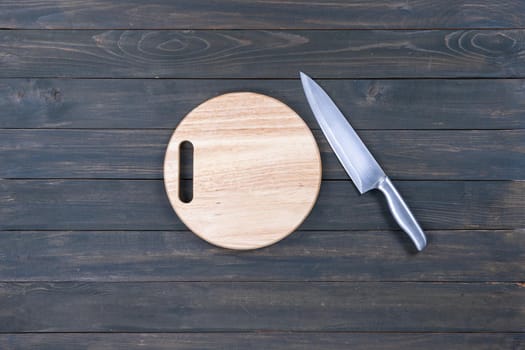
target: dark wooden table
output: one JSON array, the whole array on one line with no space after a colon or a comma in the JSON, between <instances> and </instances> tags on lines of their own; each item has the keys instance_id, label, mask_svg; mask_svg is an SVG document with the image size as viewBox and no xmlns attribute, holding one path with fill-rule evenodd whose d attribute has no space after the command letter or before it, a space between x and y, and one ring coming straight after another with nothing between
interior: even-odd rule
<instances>
[{"instance_id":1,"label":"dark wooden table","mask_svg":"<svg viewBox=\"0 0 525 350\"><path fill-rule=\"evenodd\" d=\"M525 349L525 338L525 1L472 1L310 1L54 0L7 0L0 3L0 349ZM169 206L162 184L162 160L170 134L182 117L201 101L222 93L240 90L256 91L275 96L293 107L311 126L322 150L324 174L320 197L311 215L295 234L274 246L257 251L237 252L212 247L187 231ZM359 196L318 130L297 79L299 69L318 79L336 100L410 204L429 236L429 247L418 255L392 220L378 192Z\"/></svg>"}]
</instances>

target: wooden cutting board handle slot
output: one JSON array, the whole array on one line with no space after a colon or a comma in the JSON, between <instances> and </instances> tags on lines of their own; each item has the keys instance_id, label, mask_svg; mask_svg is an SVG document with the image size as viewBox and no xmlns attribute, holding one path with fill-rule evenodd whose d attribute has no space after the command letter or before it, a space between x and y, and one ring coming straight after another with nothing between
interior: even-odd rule
<instances>
[{"instance_id":1,"label":"wooden cutting board handle slot","mask_svg":"<svg viewBox=\"0 0 525 350\"><path fill-rule=\"evenodd\" d=\"M193 145L190 141L184 140L179 145L179 187L178 196L180 201L184 203L190 203L193 199L193 165L194 149Z\"/></svg>"}]
</instances>

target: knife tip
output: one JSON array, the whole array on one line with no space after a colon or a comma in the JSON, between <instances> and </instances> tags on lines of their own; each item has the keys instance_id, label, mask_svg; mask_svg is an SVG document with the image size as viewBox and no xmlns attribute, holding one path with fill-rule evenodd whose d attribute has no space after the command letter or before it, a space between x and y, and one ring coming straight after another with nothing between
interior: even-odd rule
<instances>
[{"instance_id":1,"label":"knife tip","mask_svg":"<svg viewBox=\"0 0 525 350\"><path fill-rule=\"evenodd\" d=\"M310 78L309 77L309 76L303 72L301 70L299 73L301 80L303 80L303 81Z\"/></svg>"}]
</instances>

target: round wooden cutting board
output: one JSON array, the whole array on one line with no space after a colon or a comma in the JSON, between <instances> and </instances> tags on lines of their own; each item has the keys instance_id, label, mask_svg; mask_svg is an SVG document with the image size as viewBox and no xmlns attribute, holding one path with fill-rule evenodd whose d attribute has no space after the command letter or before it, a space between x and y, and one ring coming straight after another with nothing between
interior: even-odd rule
<instances>
[{"instance_id":1,"label":"round wooden cutting board","mask_svg":"<svg viewBox=\"0 0 525 350\"><path fill-rule=\"evenodd\" d=\"M220 247L235 249L254 249L270 245L284 238L299 226L311 210L317 198L321 181L321 163L319 151L315 140L307 125L294 111L280 101L264 95L248 92L239 92L222 95L207 101L197 107L184 118L174 132L167 148L164 165L164 178L166 190L171 204L179 217L189 229L205 240ZM184 202L178 193L189 181L179 181L181 144L188 140L193 146L192 200Z\"/></svg>"}]
</instances>

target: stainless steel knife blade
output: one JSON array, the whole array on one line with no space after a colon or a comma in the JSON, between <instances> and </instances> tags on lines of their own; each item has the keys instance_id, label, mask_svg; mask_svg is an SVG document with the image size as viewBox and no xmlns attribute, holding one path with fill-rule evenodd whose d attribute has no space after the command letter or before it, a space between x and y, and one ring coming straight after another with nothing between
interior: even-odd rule
<instances>
[{"instance_id":1,"label":"stainless steel knife blade","mask_svg":"<svg viewBox=\"0 0 525 350\"><path fill-rule=\"evenodd\" d=\"M411 238L418 250L422 250L426 245L426 236L406 204L380 166L342 113L333 101L319 85L304 73L300 72L301 80L305 94L315 117L329 143L339 160L361 194L373 189L380 189L386 197L392 214L400 226Z\"/></svg>"}]
</instances>

